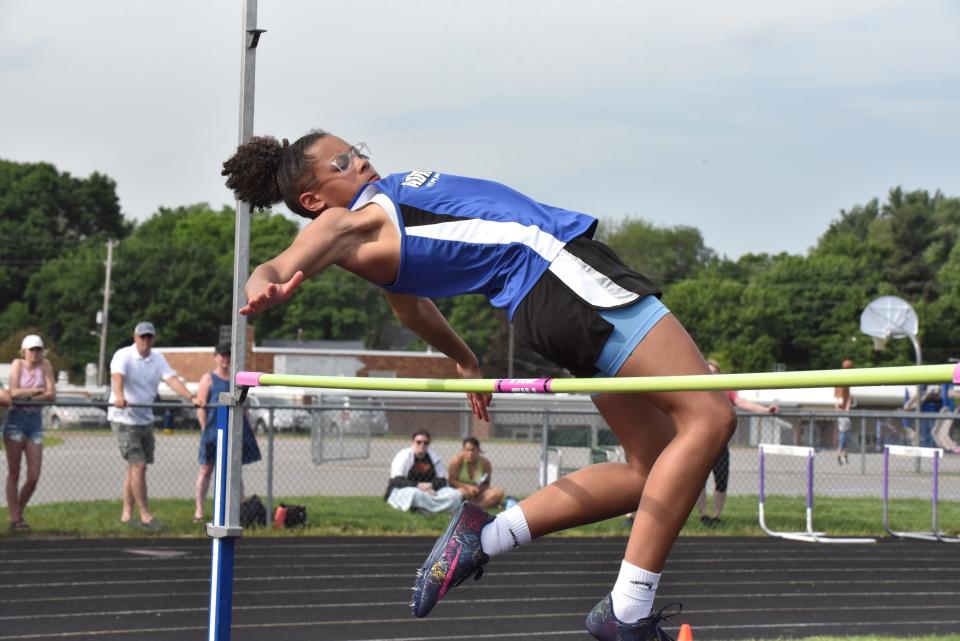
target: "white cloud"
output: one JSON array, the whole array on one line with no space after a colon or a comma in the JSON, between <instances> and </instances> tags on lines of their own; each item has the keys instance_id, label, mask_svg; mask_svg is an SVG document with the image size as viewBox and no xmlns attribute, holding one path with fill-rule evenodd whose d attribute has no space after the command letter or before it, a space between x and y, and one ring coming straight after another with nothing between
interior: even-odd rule
<instances>
[{"instance_id":1,"label":"white cloud","mask_svg":"<svg viewBox=\"0 0 960 641\"><path fill-rule=\"evenodd\" d=\"M371 144L381 171L424 166L504 180L552 204L612 215L637 212L661 223L697 225L720 252L805 250L839 209L881 195L896 183L960 193L957 114L960 13L953 3L892 0L812 1L523 1L362 0L333 4L302 0L259 2L259 26L266 29L257 58L256 131L292 138L317 125ZM117 180L124 211L141 219L161 205L231 201L219 178L219 165L237 143L241 2L100 0L96 2L0 0L0 134L2 158L25 161L45 160L80 176L99 169ZM926 151L919 161L911 151L920 146Z\"/></svg>"}]
</instances>

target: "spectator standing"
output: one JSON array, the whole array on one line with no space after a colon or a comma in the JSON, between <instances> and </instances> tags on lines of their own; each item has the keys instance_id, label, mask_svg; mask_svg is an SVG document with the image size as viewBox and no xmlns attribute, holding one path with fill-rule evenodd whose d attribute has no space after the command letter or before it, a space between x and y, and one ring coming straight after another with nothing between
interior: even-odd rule
<instances>
[{"instance_id":1,"label":"spectator standing","mask_svg":"<svg viewBox=\"0 0 960 641\"><path fill-rule=\"evenodd\" d=\"M32 334L24 337L21 344L21 357L13 360L9 380L9 392L2 395L15 404L7 414L3 429L3 438L7 464L6 494L11 530L17 532L27 532L31 529L23 519L23 512L37 485L41 471L43 438L42 433L42 415L40 406L16 405L16 401L54 401L56 396L55 380L50 362L45 358L43 341L40 336ZM26 460L27 473L23 487L18 486L22 459Z\"/></svg>"},{"instance_id":2,"label":"spectator standing","mask_svg":"<svg viewBox=\"0 0 960 641\"><path fill-rule=\"evenodd\" d=\"M449 464L449 484L460 491L465 499L484 508L491 508L499 505L505 496L502 488L491 486L492 465L488 458L481 456L482 451L478 440L474 437L468 437L462 441L463 449L452 457Z\"/></svg>"},{"instance_id":3,"label":"spectator standing","mask_svg":"<svg viewBox=\"0 0 960 641\"><path fill-rule=\"evenodd\" d=\"M159 383L164 380L178 395L201 408L204 402L189 391L176 375L162 354L153 351L156 330L152 323L144 321L137 324L134 331L133 344L118 350L111 360L111 389L108 419L119 446L121 456L127 463L123 486L123 502L120 520L122 524L135 525L132 519L133 505L137 505L142 525L150 530L163 528L148 508L146 466L154 462L154 415L151 407L130 407L154 402Z\"/></svg>"},{"instance_id":4,"label":"spectator standing","mask_svg":"<svg viewBox=\"0 0 960 641\"><path fill-rule=\"evenodd\" d=\"M939 413L945 404L941 393L945 390L938 386L929 386L924 384L918 386L921 400L920 411L924 413ZM919 447L935 447L933 434L935 423L935 419L923 418L919 420L920 433L919 440ZM908 397L903 407L906 410L915 410L917 402L916 392L912 393L907 392ZM904 425L910 424L911 420L905 418Z\"/></svg>"},{"instance_id":5,"label":"spectator standing","mask_svg":"<svg viewBox=\"0 0 960 641\"><path fill-rule=\"evenodd\" d=\"M217 435L216 420L216 410L205 406L217 405L220 393L229 392L230 386L231 347L229 343L221 343L216 346L214 355L215 369L204 374L199 381L197 395L205 404L197 409L198 420L202 431L199 445L198 460L200 467L195 486L195 510L193 521L201 524L204 520L203 508L216 460ZM248 413L244 409L242 433L242 464L246 465L261 460L261 453L250 425ZM240 495L243 496L242 473L240 479Z\"/></svg>"},{"instance_id":6,"label":"spectator standing","mask_svg":"<svg viewBox=\"0 0 960 641\"><path fill-rule=\"evenodd\" d=\"M943 406L940 410L941 414L946 414L946 417L936 420L932 435L935 445L949 452L960 454L960 444L955 441L951 434L953 426L954 420L948 416L956 412L956 401L960 394L953 384L943 384L941 387L941 398L943 402Z\"/></svg>"},{"instance_id":7,"label":"spectator standing","mask_svg":"<svg viewBox=\"0 0 960 641\"><path fill-rule=\"evenodd\" d=\"M712 508L708 513L707 506L706 488L702 489L697 501L697 505L701 522L708 527L714 527L720 523L728 488L730 456L729 447L725 444L721 453L712 466L712 472L714 480L714 492L712 498ZM728 398L735 407L751 412L764 413L776 413L780 408L776 405L764 406L750 401L739 396L736 391L731 390L726 392ZM708 360L707 364L712 374L719 374L721 370L716 360Z\"/></svg>"},{"instance_id":8,"label":"spectator standing","mask_svg":"<svg viewBox=\"0 0 960 641\"><path fill-rule=\"evenodd\" d=\"M442 458L430 449L431 437L427 430L417 430L412 436L411 446L400 450L395 456L391 464L390 477L384 498L392 507L404 511L415 510L428 513L435 513L454 510L462 503L464 495L461 491L449 486Z\"/></svg>"},{"instance_id":9,"label":"spectator standing","mask_svg":"<svg viewBox=\"0 0 960 641\"><path fill-rule=\"evenodd\" d=\"M837 421L837 461L840 466L849 462L847 450L851 425L851 420L849 416L838 416ZM834 406L836 411L841 412L849 412L852 406L853 401L849 387L843 386L834 388ZM842 368L846 369L854 367L854 362L850 359L845 359L842 364Z\"/></svg>"}]
</instances>

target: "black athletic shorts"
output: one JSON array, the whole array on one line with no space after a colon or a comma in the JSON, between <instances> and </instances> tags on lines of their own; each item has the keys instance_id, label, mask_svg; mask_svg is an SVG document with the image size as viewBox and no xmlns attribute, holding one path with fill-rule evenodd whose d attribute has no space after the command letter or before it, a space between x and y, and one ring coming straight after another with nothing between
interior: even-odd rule
<instances>
[{"instance_id":1,"label":"black athletic shorts","mask_svg":"<svg viewBox=\"0 0 960 641\"><path fill-rule=\"evenodd\" d=\"M650 280L627 267L608 246L581 235L570 242L519 304L512 320L519 338L545 358L567 369L576 377L590 377L597 373L596 363L603 347L614 327L599 314L598 310L614 309L631 305L648 295L660 297L661 293Z\"/></svg>"}]
</instances>

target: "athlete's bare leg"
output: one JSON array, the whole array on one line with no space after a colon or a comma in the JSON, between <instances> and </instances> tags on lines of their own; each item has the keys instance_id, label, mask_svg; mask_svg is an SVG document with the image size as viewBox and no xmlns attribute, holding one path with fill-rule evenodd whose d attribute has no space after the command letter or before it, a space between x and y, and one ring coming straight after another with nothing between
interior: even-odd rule
<instances>
[{"instance_id":1,"label":"athlete's bare leg","mask_svg":"<svg viewBox=\"0 0 960 641\"><path fill-rule=\"evenodd\" d=\"M555 531L624 514L637 509L625 556L627 562L652 572L660 572L676 537L695 503L713 464L737 425L731 404L722 392L672 392L640 394L604 394L595 398L595 403L625 448L628 464L605 463L580 470L535 493L520 504L534 538ZM710 373L702 356L679 322L670 314L656 324L618 372L618 376L660 376Z\"/></svg>"}]
</instances>

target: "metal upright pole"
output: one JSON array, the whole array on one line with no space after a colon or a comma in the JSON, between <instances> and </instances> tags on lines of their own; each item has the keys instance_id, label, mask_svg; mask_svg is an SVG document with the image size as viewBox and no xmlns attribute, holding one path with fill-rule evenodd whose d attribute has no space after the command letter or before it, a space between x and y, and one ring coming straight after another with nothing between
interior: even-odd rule
<instances>
[{"instance_id":1,"label":"metal upright pole","mask_svg":"<svg viewBox=\"0 0 960 641\"><path fill-rule=\"evenodd\" d=\"M913 445L918 447L922 445L922 419L919 417L922 413L922 386L918 384L915 389L916 399L915 414L916 412L915 427L915 435ZM911 341L915 351L916 365L922 365L922 354L920 345L916 335L909 333L905 333ZM915 462L915 471L919 472L921 468L921 462L919 457Z\"/></svg>"},{"instance_id":2,"label":"metal upright pole","mask_svg":"<svg viewBox=\"0 0 960 641\"><path fill-rule=\"evenodd\" d=\"M105 278L100 336L99 352L97 376L97 386L103 386L106 381L104 374L107 337L108 330L109 305L111 284L113 240L107 240L107 253L105 273Z\"/></svg>"},{"instance_id":3,"label":"metal upright pole","mask_svg":"<svg viewBox=\"0 0 960 641\"><path fill-rule=\"evenodd\" d=\"M215 495L214 520L206 529L213 539L212 548L209 641L230 641L234 548L236 539L243 534L239 523L242 434L243 411L234 381L237 372L245 369L246 341L246 318L236 311L245 303L243 288L249 271L249 247L250 207L248 203L238 200L236 214L231 348L232 352L230 393L221 395L217 402L225 406L218 417L217 490ZM252 136L254 111L256 49L263 30L256 28L257 0L243 0L243 15L241 59L241 78L239 144L243 144ZM222 416L224 408L228 416Z\"/></svg>"}]
</instances>

